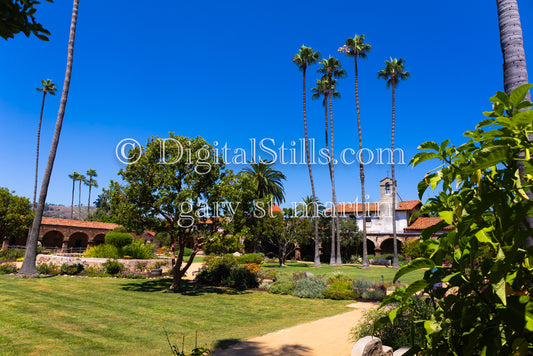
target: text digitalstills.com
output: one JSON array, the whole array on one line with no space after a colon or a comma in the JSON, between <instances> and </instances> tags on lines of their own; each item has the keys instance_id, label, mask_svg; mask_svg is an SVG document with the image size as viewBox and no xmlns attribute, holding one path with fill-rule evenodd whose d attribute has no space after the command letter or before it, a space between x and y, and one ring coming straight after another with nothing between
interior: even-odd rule
<instances>
[{"instance_id":1,"label":"text digitalstills.com","mask_svg":"<svg viewBox=\"0 0 533 356\"><path fill-rule=\"evenodd\" d=\"M223 145L217 141L213 142L211 146L194 151L172 137L165 139L158 139L160 151L160 164L172 164L185 159L188 164L194 159L197 163L204 164L222 164L245 165L256 162L267 163L274 163L284 165L307 165L305 139L292 140L288 143L284 142L278 143L275 139L269 138L258 139L250 138L248 147L230 147L226 141ZM390 148L377 148L373 150L366 148L359 150L348 147L336 151L333 162L336 166L339 162L344 165L361 164L365 165L374 164L378 165L391 164L394 158L394 164L405 165L405 154L401 148L396 148L393 153ZM117 159L124 164L135 164L141 158L143 151L143 146L136 140L132 138L125 138L117 144L115 152ZM313 165L329 165L331 161L329 149L325 148L317 149L315 139L308 139L309 152L309 162ZM171 158L167 154L170 150L173 154Z\"/></svg>"}]
</instances>

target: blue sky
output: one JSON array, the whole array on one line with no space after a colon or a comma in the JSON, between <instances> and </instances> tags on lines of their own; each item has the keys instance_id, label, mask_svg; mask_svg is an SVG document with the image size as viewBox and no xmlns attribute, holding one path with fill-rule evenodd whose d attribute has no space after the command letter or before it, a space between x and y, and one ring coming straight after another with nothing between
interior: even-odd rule
<instances>
[{"instance_id":1,"label":"blue sky","mask_svg":"<svg viewBox=\"0 0 533 356\"><path fill-rule=\"evenodd\" d=\"M364 33L374 49L359 66L360 96L365 148L373 150L390 147L391 91L375 76L389 57L404 57L411 78L399 85L397 93L397 127L396 146L404 150L407 163L422 141L451 139L455 143L463 143L462 133L483 119L482 112L490 108L489 98L498 90L503 90L502 60L495 1L475 0L460 3L417 1L340 1L330 6L322 1L291 2L209 1L193 2L171 1L155 7L144 1L82 1L80 5L73 72L63 129L48 195L47 202L70 205L72 181L67 176L74 171L82 173L91 168L97 171L100 188L93 191L94 199L123 166L114 155L116 146L123 138L133 138L142 143L151 136L168 137L168 132L186 136L202 136L209 141L249 151L250 139L271 139L269 147L287 146L303 137L302 96L302 76L291 60L302 43L320 51L324 57L332 55L340 59L349 76L338 83L342 99L334 101L335 152L358 147L356 132L353 61L336 51L347 38ZM50 78L61 89L63 85L72 2L57 0L53 5L45 2L39 6L37 18L52 34L50 43L22 36L0 43L0 71L3 84L0 88L0 185L31 198L33 191L36 132L42 96L35 89L42 79ZM296 201L311 193L307 165L277 165L288 177L285 185L287 202ZM337 197L340 202L360 199L358 165L340 165L336 169ZM47 159L59 103L58 97L47 97L41 139L39 186ZM416 186L431 164L412 169L406 165L397 165L398 192L404 200L417 199ZM316 139L317 150L324 147L324 113L320 101L312 101L308 95L309 136ZM531 1L519 0L526 55L530 69L533 59L533 5ZM379 165L374 162L367 165L367 191L371 200L379 199L378 181L391 172L388 164ZM327 165L313 167L318 197L324 202L332 199ZM315 85L317 65L308 70L308 91ZM85 188L82 199L86 205L87 192Z\"/></svg>"}]
</instances>

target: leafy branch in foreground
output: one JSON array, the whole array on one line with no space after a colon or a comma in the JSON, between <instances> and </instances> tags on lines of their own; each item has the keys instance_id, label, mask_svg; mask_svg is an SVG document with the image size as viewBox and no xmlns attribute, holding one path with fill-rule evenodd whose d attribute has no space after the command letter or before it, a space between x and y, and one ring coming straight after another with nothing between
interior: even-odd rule
<instances>
[{"instance_id":1,"label":"leafy branch in foreground","mask_svg":"<svg viewBox=\"0 0 533 356\"><path fill-rule=\"evenodd\" d=\"M410 163L413 167L425 161L438 161L437 168L429 172L418 186L420 198L429 187L440 192L436 197L429 199L419 213L437 214L443 222L424 231L421 238L425 247L434 251L429 258L416 259L398 271L394 279L418 269L427 268L423 278L406 288L399 288L382 302L382 306L394 303L401 303L376 324L376 328L402 317L414 297L428 298L435 307L435 312L428 318L413 323L413 331L425 336L424 342L413 345L410 354L437 355L527 355L533 347L533 248L526 248L526 239L533 234L526 221L527 216L533 214L533 203L526 194L533 186L533 166L531 160L533 142L528 140L533 128L532 104L524 99L532 85L524 85L514 90L510 96L500 91L492 99L493 111L484 113L488 118L479 123L475 129L464 134L470 140L457 147L447 141L440 143L426 142L419 146L420 151ZM435 239L434 234L446 226L452 228Z\"/></svg>"}]
</instances>

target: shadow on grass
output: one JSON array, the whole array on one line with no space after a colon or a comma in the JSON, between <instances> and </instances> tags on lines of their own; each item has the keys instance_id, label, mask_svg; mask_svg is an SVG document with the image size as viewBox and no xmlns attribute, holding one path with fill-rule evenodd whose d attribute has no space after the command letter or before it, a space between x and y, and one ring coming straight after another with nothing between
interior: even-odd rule
<instances>
[{"instance_id":1,"label":"shadow on grass","mask_svg":"<svg viewBox=\"0 0 533 356\"><path fill-rule=\"evenodd\" d=\"M182 280L180 290L175 292L183 295L192 296L196 296L208 294L227 294L234 295L251 293L248 291L239 291L225 287L219 287L203 285L197 283L189 280ZM137 292L166 292L173 293L169 289L172 283L172 278L157 278L155 279L151 279L126 283L121 286L122 290Z\"/></svg>"},{"instance_id":2,"label":"shadow on grass","mask_svg":"<svg viewBox=\"0 0 533 356\"><path fill-rule=\"evenodd\" d=\"M289 344L278 346L269 345L262 342L252 341L246 341L240 342L236 339L224 339L216 341L214 356L223 356L227 355L236 356L277 356L282 355L301 356L308 355L313 350L306 346L299 344Z\"/></svg>"}]
</instances>

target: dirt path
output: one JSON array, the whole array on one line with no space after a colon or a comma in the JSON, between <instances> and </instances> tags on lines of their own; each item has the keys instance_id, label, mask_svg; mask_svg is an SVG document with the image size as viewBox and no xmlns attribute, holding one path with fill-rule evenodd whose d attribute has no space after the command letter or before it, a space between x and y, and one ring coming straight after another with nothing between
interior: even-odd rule
<instances>
[{"instance_id":1,"label":"dirt path","mask_svg":"<svg viewBox=\"0 0 533 356\"><path fill-rule=\"evenodd\" d=\"M224 350L215 350L214 356L279 356L283 355L300 356L346 356L350 355L353 344L349 339L349 331L361 317L364 309L377 307L379 303L358 302L348 305L356 310L354 310L338 315L298 325L290 328L277 331L258 337L243 341Z\"/></svg>"}]
</instances>

